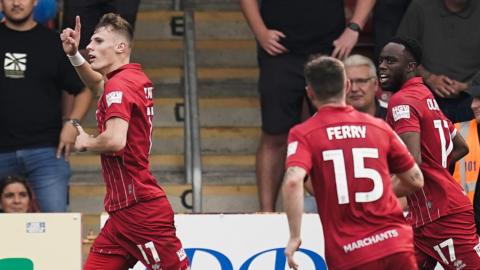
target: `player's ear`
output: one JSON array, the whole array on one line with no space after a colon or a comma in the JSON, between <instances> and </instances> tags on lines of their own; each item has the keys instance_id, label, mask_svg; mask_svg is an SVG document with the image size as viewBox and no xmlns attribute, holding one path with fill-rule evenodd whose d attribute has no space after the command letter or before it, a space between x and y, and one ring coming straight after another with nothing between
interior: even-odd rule
<instances>
[{"instance_id":1,"label":"player's ear","mask_svg":"<svg viewBox=\"0 0 480 270\"><path fill-rule=\"evenodd\" d=\"M408 61L407 68L407 73L415 73L417 68L417 63L415 62L410 61L409 63Z\"/></svg>"},{"instance_id":2,"label":"player's ear","mask_svg":"<svg viewBox=\"0 0 480 270\"><path fill-rule=\"evenodd\" d=\"M121 41L123 42L118 43L116 47L116 51L119 53L123 53L127 50L129 46L128 45L125 41Z\"/></svg>"},{"instance_id":3,"label":"player's ear","mask_svg":"<svg viewBox=\"0 0 480 270\"><path fill-rule=\"evenodd\" d=\"M313 89L310 85L308 85L305 87L307 94L307 95L310 100L313 103L314 100L316 100L316 96Z\"/></svg>"}]
</instances>

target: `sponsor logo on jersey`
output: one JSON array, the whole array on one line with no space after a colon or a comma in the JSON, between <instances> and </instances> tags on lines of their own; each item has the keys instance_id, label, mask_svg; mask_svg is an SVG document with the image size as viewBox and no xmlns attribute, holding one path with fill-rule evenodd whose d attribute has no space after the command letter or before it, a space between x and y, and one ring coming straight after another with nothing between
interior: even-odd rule
<instances>
[{"instance_id":1,"label":"sponsor logo on jersey","mask_svg":"<svg viewBox=\"0 0 480 270\"><path fill-rule=\"evenodd\" d=\"M179 261L182 261L187 258L187 256L185 250L182 248L176 252L177 255L179 259Z\"/></svg>"},{"instance_id":2,"label":"sponsor logo on jersey","mask_svg":"<svg viewBox=\"0 0 480 270\"><path fill-rule=\"evenodd\" d=\"M410 117L410 109L409 105L400 105L393 107L392 111L394 120L395 121L397 121L401 119L409 119Z\"/></svg>"},{"instance_id":3,"label":"sponsor logo on jersey","mask_svg":"<svg viewBox=\"0 0 480 270\"><path fill-rule=\"evenodd\" d=\"M392 238L398 237L399 235L398 231L395 229L391 229L393 230L388 230L384 232L373 235L356 241L343 246L345 254L346 253L348 253L360 248L366 247L389 239Z\"/></svg>"},{"instance_id":4,"label":"sponsor logo on jersey","mask_svg":"<svg viewBox=\"0 0 480 270\"><path fill-rule=\"evenodd\" d=\"M120 91L115 91L111 92L106 95L106 100L108 108L109 107L114 103L120 104L122 103L122 99L123 93Z\"/></svg>"},{"instance_id":5,"label":"sponsor logo on jersey","mask_svg":"<svg viewBox=\"0 0 480 270\"><path fill-rule=\"evenodd\" d=\"M7 52L5 53L4 62L4 69L5 77L10 78L18 79L19 78L24 78L25 76L26 67L27 59L27 54L23 53L13 53Z\"/></svg>"},{"instance_id":6,"label":"sponsor logo on jersey","mask_svg":"<svg viewBox=\"0 0 480 270\"><path fill-rule=\"evenodd\" d=\"M287 157L291 155L296 153L297 148L298 144L298 141L294 141L288 144L287 153Z\"/></svg>"},{"instance_id":7,"label":"sponsor logo on jersey","mask_svg":"<svg viewBox=\"0 0 480 270\"><path fill-rule=\"evenodd\" d=\"M480 257L480 243L475 246L474 245L474 249L479 257Z\"/></svg>"}]
</instances>

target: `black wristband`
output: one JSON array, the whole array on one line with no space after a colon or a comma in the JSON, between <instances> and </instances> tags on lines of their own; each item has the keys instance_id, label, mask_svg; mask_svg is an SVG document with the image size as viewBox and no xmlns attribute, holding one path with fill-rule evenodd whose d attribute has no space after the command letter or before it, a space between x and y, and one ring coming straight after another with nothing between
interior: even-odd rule
<instances>
[{"instance_id":1,"label":"black wristband","mask_svg":"<svg viewBox=\"0 0 480 270\"><path fill-rule=\"evenodd\" d=\"M348 22L350 23L347 23L346 27L350 29L359 33L361 32L361 28L359 24L358 26L358 24L353 22Z\"/></svg>"}]
</instances>

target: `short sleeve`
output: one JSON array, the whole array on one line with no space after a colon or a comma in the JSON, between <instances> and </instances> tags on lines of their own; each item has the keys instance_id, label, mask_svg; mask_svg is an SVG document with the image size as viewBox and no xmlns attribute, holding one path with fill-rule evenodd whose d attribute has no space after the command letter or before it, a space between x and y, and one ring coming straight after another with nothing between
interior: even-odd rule
<instances>
[{"instance_id":1,"label":"short sleeve","mask_svg":"<svg viewBox=\"0 0 480 270\"><path fill-rule=\"evenodd\" d=\"M413 167L415 163L414 159L405 145L397 135L390 129L388 129L390 140L390 146L388 151L387 160L390 172L395 174L396 173L403 173L407 171Z\"/></svg>"},{"instance_id":2,"label":"short sleeve","mask_svg":"<svg viewBox=\"0 0 480 270\"><path fill-rule=\"evenodd\" d=\"M419 111L417 108L416 103L410 100L406 99L392 98L390 101L387 114L387 122L397 134L401 134L407 132L415 132L420 133L420 122Z\"/></svg>"},{"instance_id":3,"label":"short sleeve","mask_svg":"<svg viewBox=\"0 0 480 270\"><path fill-rule=\"evenodd\" d=\"M305 137L300 134L296 128L290 130L288 140L287 154L286 163L286 168L296 166L300 167L306 170L307 174L311 170L312 164L312 154L309 146L305 139Z\"/></svg>"},{"instance_id":4,"label":"short sleeve","mask_svg":"<svg viewBox=\"0 0 480 270\"><path fill-rule=\"evenodd\" d=\"M105 91L105 101L106 105L105 122L109 119L114 117L118 117L128 122L130 121L132 110L134 106L134 101L129 92L126 85L121 85L119 82L114 84L107 84Z\"/></svg>"}]
</instances>

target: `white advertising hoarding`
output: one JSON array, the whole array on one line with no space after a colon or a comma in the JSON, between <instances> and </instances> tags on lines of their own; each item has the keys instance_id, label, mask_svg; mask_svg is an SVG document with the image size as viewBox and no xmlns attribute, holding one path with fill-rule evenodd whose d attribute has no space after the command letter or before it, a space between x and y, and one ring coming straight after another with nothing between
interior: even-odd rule
<instances>
[{"instance_id":1,"label":"white advertising hoarding","mask_svg":"<svg viewBox=\"0 0 480 270\"><path fill-rule=\"evenodd\" d=\"M181 240L191 263L191 270L289 270L283 251L289 237L287 219L285 214L182 214L174 216L178 236ZM317 214L304 214L302 224L302 243L301 250L295 254L301 269L318 270L326 269L324 258L324 244L322 228ZM133 270L145 270L145 266L138 263Z\"/></svg>"},{"instance_id":2,"label":"white advertising hoarding","mask_svg":"<svg viewBox=\"0 0 480 270\"><path fill-rule=\"evenodd\" d=\"M28 214L0 214L0 269L11 270L17 269L46 270L60 269L81 270L81 215L77 213L30 213Z\"/></svg>"}]
</instances>

